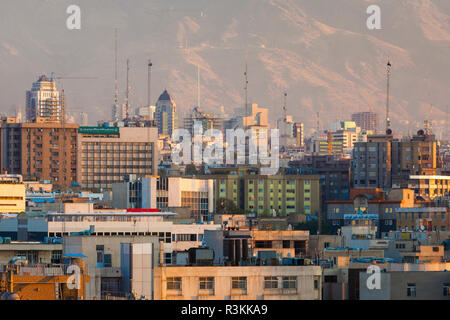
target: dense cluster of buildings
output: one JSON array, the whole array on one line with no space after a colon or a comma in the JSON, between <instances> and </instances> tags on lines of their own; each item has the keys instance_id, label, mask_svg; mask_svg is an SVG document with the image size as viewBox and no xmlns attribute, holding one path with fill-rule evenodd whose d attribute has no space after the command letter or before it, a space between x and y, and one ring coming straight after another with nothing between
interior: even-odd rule
<instances>
[{"instance_id":1,"label":"dense cluster of buildings","mask_svg":"<svg viewBox=\"0 0 450 320\"><path fill-rule=\"evenodd\" d=\"M184 119L180 119L176 103L165 89L155 105L137 108L133 115L128 105L121 117L115 108L112 121L99 121L96 126L81 125L67 121L63 92L57 90L55 80L42 75L26 96L26 121L18 117L2 117L0 130L0 298L13 300L42 299L220 299L358 300L366 299L450 299L450 148L447 142L437 140L428 125L411 137L396 136L390 131L380 135L378 116L372 112L362 112L351 116L352 121L334 122L329 129L306 137L303 124L285 113L276 123L279 134L279 168L275 174L264 174L264 164L251 164L251 139L245 140L243 165L214 162L174 163L172 159L175 142L171 140L176 129L183 128L193 135L195 125L203 130L255 130L259 138L271 128L269 109L252 104L236 109L235 114L217 116L195 108ZM381 285L374 289L368 284L372 276L378 276ZM214 144L210 141L202 141L197 147L205 151ZM80 276L73 284L74 267ZM223 140L224 146L235 142ZM372 266L379 270L371 275ZM266 139L260 145L269 144Z\"/></svg>"}]
</instances>

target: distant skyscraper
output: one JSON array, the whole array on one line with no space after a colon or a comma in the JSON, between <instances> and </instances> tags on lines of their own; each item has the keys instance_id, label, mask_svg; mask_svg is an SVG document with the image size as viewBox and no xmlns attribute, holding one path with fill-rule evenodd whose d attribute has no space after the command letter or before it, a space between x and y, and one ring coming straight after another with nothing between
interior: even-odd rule
<instances>
[{"instance_id":1,"label":"distant skyscraper","mask_svg":"<svg viewBox=\"0 0 450 320\"><path fill-rule=\"evenodd\" d=\"M64 96L57 90L55 81L46 77L44 74L38 80L32 84L32 89L26 92L26 118L27 122L63 122L64 104Z\"/></svg>"},{"instance_id":2,"label":"distant skyscraper","mask_svg":"<svg viewBox=\"0 0 450 320\"><path fill-rule=\"evenodd\" d=\"M352 121L355 121L357 126L366 131L369 130L374 131L372 132L377 133L378 131L379 122L378 118L378 114L373 112L360 112L352 114Z\"/></svg>"},{"instance_id":3,"label":"distant skyscraper","mask_svg":"<svg viewBox=\"0 0 450 320\"><path fill-rule=\"evenodd\" d=\"M178 115L175 102L170 96L166 89L160 96L156 104L155 117L156 122L158 127L158 133L160 134L172 136L173 130L178 129Z\"/></svg>"}]
</instances>

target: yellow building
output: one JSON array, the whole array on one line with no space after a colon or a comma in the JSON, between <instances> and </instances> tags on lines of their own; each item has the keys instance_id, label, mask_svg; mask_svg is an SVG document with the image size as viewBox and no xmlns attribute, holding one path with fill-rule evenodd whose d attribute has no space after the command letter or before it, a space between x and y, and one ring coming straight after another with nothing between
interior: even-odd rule
<instances>
[{"instance_id":1,"label":"yellow building","mask_svg":"<svg viewBox=\"0 0 450 320\"><path fill-rule=\"evenodd\" d=\"M18 213L25 212L26 210L25 196L26 188L25 184L22 181L22 176L18 175L6 175L0 175L0 213Z\"/></svg>"}]
</instances>

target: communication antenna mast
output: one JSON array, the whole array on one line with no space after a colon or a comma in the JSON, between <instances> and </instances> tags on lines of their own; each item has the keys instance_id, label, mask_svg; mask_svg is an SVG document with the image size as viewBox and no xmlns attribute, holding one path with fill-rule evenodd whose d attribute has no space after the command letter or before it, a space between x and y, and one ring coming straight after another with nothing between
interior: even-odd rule
<instances>
[{"instance_id":1,"label":"communication antenna mast","mask_svg":"<svg viewBox=\"0 0 450 320\"><path fill-rule=\"evenodd\" d=\"M151 70L153 65L151 60L149 58L148 63L148 84L147 101L147 106L150 107L151 105Z\"/></svg>"},{"instance_id":2,"label":"communication antenna mast","mask_svg":"<svg viewBox=\"0 0 450 320\"><path fill-rule=\"evenodd\" d=\"M387 90L386 109L386 134L391 134L392 132L391 127L390 129L391 124L389 116L389 107L390 89L390 82L391 68L391 64L389 60L388 59L387 68Z\"/></svg>"},{"instance_id":3,"label":"communication antenna mast","mask_svg":"<svg viewBox=\"0 0 450 320\"><path fill-rule=\"evenodd\" d=\"M197 65L197 104L199 111L200 109L200 72L199 65Z\"/></svg>"},{"instance_id":4,"label":"communication antenna mast","mask_svg":"<svg viewBox=\"0 0 450 320\"><path fill-rule=\"evenodd\" d=\"M246 119L248 115L248 66L247 59L246 57L245 68L244 76L245 78L245 88L244 86L245 94L245 115L244 119ZM244 124L244 128L246 127L246 123ZM248 121L244 121L246 122Z\"/></svg>"},{"instance_id":5,"label":"communication antenna mast","mask_svg":"<svg viewBox=\"0 0 450 320\"><path fill-rule=\"evenodd\" d=\"M117 28L115 28L114 45L114 103L112 107L112 120L114 121L118 121L119 119L119 111L118 90L118 44L117 46L118 39L118 35Z\"/></svg>"},{"instance_id":6,"label":"communication antenna mast","mask_svg":"<svg viewBox=\"0 0 450 320\"><path fill-rule=\"evenodd\" d=\"M317 126L316 128L318 134L320 130L320 115L318 111L317 113Z\"/></svg>"},{"instance_id":7,"label":"communication antenna mast","mask_svg":"<svg viewBox=\"0 0 450 320\"><path fill-rule=\"evenodd\" d=\"M125 109L125 117L123 118L128 119L129 117L129 93L130 89L129 82L129 72L130 68L129 66L130 60L128 57L127 62L127 67L126 84L126 92Z\"/></svg>"},{"instance_id":8,"label":"communication antenna mast","mask_svg":"<svg viewBox=\"0 0 450 320\"><path fill-rule=\"evenodd\" d=\"M283 112L283 116L286 123L287 121L287 104L286 102L287 98L287 94L285 91L284 95L284 99Z\"/></svg>"},{"instance_id":9,"label":"communication antenna mast","mask_svg":"<svg viewBox=\"0 0 450 320\"><path fill-rule=\"evenodd\" d=\"M118 40L117 29L115 29L115 94L114 101L117 106L118 103Z\"/></svg>"}]
</instances>

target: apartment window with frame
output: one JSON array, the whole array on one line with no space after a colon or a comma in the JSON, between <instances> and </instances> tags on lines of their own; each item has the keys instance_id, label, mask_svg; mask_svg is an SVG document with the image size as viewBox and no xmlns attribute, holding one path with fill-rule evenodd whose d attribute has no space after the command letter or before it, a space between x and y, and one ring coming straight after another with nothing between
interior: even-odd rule
<instances>
[{"instance_id":1,"label":"apartment window with frame","mask_svg":"<svg viewBox=\"0 0 450 320\"><path fill-rule=\"evenodd\" d=\"M181 290L182 282L182 281L181 277L168 277L167 280L167 290Z\"/></svg>"},{"instance_id":2,"label":"apartment window with frame","mask_svg":"<svg viewBox=\"0 0 450 320\"><path fill-rule=\"evenodd\" d=\"M246 289L247 287L247 277L232 277L232 289Z\"/></svg>"},{"instance_id":3,"label":"apartment window with frame","mask_svg":"<svg viewBox=\"0 0 450 320\"><path fill-rule=\"evenodd\" d=\"M407 296L410 297L416 297L416 284L408 283L407 286Z\"/></svg>"},{"instance_id":4,"label":"apartment window with frame","mask_svg":"<svg viewBox=\"0 0 450 320\"><path fill-rule=\"evenodd\" d=\"M214 288L214 277L200 277L199 280L199 286L201 290L213 290Z\"/></svg>"},{"instance_id":5,"label":"apartment window with frame","mask_svg":"<svg viewBox=\"0 0 450 320\"><path fill-rule=\"evenodd\" d=\"M283 289L296 289L297 287L297 277L295 276L288 276L282 278L282 285Z\"/></svg>"},{"instance_id":6,"label":"apartment window with frame","mask_svg":"<svg viewBox=\"0 0 450 320\"><path fill-rule=\"evenodd\" d=\"M267 289L277 289L278 287L278 277L273 276L269 276L264 278L264 288Z\"/></svg>"}]
</instances>

